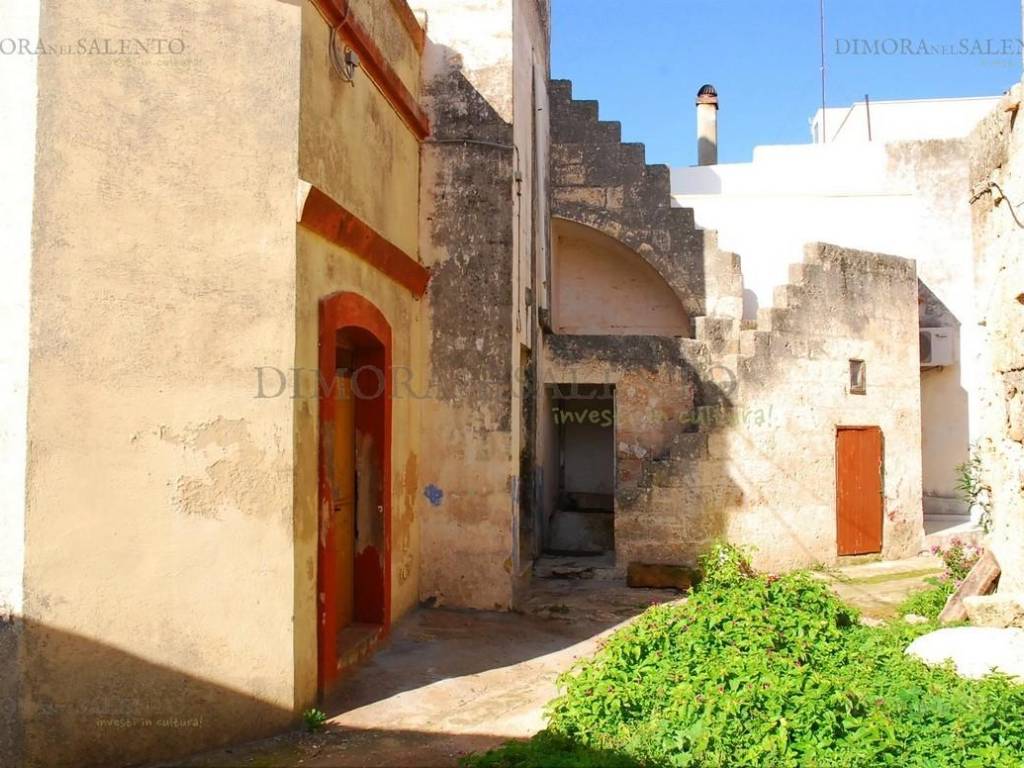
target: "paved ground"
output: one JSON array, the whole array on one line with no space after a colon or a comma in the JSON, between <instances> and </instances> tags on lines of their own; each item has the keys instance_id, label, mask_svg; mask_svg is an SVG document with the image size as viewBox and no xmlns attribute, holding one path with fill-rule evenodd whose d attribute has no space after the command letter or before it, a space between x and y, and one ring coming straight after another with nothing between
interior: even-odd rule
<instances>
[{"instance_id":1,"label":"paved ground","mask_svg":"<svg viewBox=\"0 0 1024 768\"><path fill-rule=\"evenodd\" d=\"M897 607L912 593L928 587L927 579L935 577L942 573L943 567L940 559L929 554L898 561L869 562L845 566L832 570L826 574L835 592L847 602L859 608L863 616L876 620L892 619L895 615Z\"/></svg>"},{"instance_id":2,"label":"paved ground","mask_svg":"<svg viewBox=\"0 0 1024 768\"><path fill-rule=\"evenodd\" d=\"M603 637L653 603L679 599L673 591L637 590L569 568L557 569L568 577L537 579L521 613L474 612L443 609L420 609L398 624L388 645L355 671L323 708L331 716L326 733L315 735L295 733L173 764L193 768L339 768L357 766L455 766L461 755L490 748L513 738L530 736L543 727L543 705L556 695L555 678L578 658L594 653Z\"/></svg>"},{"instance_id":3,"label":"paved ground","mask_svg":"<svg viewBox=\"0 0 1024 768\"><path fill-rule=\"evenodd\" d=\"M679 598L674 592L628 589L596 561L561 558L543 562L530 594L521 613L510 614L434 609L419 609L400 623L388 645L355 671L323 708L331 717L325 734L288 733L276 738L210 754L176 765L197 768L316 768L455 766L461 755L490 748L511 738L530 736L543 727L543 705L556 694L555 678L581 656L592 654L609 632L655 603ZM843 567L824 574L839 594L873 618L888 618L908 593L926 586L924 579L940 571L938 558L926 556L894 563L872 562Z\"/></svg>"}]
</instances>

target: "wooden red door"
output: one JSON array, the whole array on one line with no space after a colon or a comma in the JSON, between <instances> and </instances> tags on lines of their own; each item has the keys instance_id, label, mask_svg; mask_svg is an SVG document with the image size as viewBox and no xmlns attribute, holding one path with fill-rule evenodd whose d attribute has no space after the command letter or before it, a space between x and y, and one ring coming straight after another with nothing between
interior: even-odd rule
<instances>
[{"instance_id":1,"label":"wooden red door","mask_svg":"<svg viewBox=\"0 0 1024 768\"><path fill-rule=\"evenodd\" d=\"M851 427L838 429L836 447L837 477L837 539L839 556L881 553L883 513L883 447L881 430L877 427Z\"/></svg>"}]
</instances>

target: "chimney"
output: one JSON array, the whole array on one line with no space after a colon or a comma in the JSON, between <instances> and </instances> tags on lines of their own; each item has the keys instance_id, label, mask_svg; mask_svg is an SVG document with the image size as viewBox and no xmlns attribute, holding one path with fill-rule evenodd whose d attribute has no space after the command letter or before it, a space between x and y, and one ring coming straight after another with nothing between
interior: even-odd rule
<instances>
[{"instance_id":1,"label":"chimney","mask_svg":"<svg viewBox=\"0 0 1024 768\"><path fill-rule=\"evenodd\" d=\"M699 89L696 99L697 125L698 159L698 165L712 165L717 164L717 123L718 97L714 85L706 84Z\"/></svg>"}]
</instances>

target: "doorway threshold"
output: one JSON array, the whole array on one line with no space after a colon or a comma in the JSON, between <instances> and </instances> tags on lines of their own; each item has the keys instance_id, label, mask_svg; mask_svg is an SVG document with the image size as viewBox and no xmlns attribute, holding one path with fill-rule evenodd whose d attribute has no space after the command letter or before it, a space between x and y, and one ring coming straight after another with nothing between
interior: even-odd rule
<instances>
[{"instance_id":1,"label":"doorway threshold","mask_svg":"<svg viewBox=\"0 0 1024 768\"><path fill-rule=\"evenodd\" d=\"M357 664L368 656L380 642L383 636L383 625L370 623L354 623L347 626L339 632L336 649L337 667L340 672Z\"/></svg>"}]
</instances>

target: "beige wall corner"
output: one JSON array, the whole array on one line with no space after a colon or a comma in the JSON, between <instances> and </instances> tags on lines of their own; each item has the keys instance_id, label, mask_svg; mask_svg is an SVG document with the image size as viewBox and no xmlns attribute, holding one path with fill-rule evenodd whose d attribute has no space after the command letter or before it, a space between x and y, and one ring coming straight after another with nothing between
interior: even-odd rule
<instances>
[{"instance_id":1,"label":"beige wall corner","mask_svg":"<svg viewBox=\"0 0 1024 768\"><path fill-rule=\"evenodd\" d=\"M49 41L106 41L114 30L130 39L164 41L132 55L54 55L39 58L39 124L34 226L25 579L23 681L26 766L105 766L172 756L280 729L293 720L295 651L293 642L292 403L288 397L257 398L256 366L292 362L294 351L297 153L301 8L284 2L134 3L64 0L44 2L39 35Z\"/></svg>"}]
</instances>

